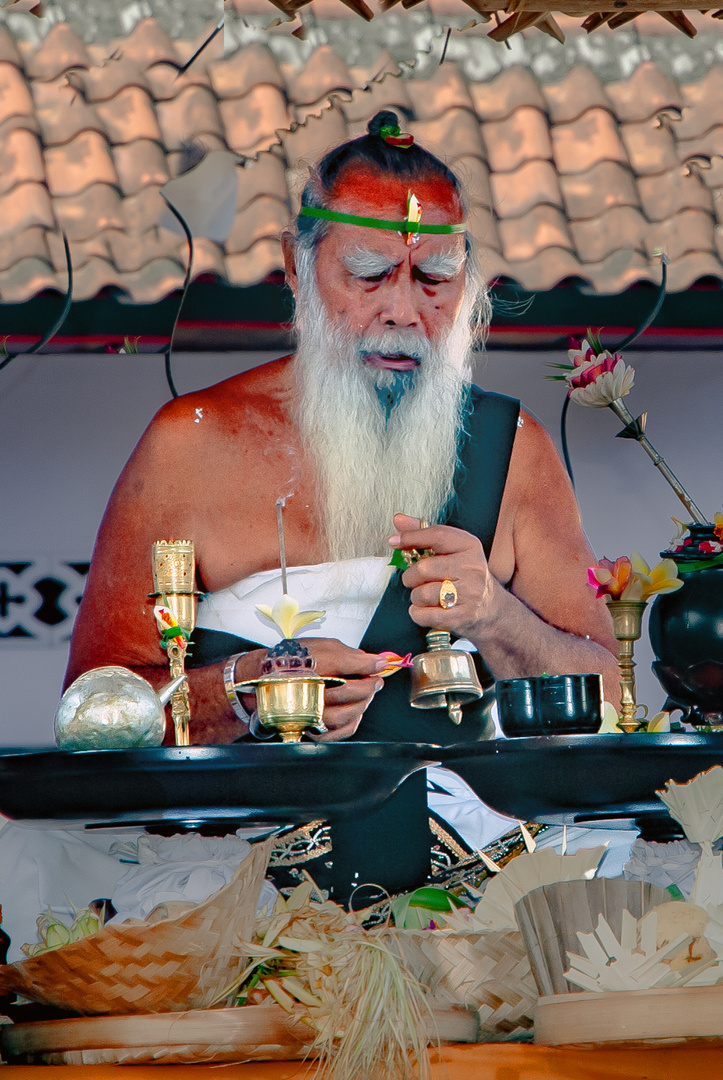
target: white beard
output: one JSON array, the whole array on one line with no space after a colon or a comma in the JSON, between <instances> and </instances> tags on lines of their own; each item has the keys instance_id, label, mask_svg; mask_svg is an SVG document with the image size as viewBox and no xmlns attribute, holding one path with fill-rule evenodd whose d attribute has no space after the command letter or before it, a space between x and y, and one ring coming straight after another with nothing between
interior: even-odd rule
<instances>
[{"instance_id":1,"label":"white beard","mask_svg":"<svg viewBox=\"0 0 723 1080\"><path fill-rule=\"evenodd\" d=\"M346 327L332 324L317 290L313 252L297 251L298 293L296 299L297 352L294 371L298 393L296 417L305 451L312 462L319 489L320 526L331 561L390 553L388 538L394 531L393 515L400 512L439 523L454 492L453 483L471 373L471 348L474 336L471 320L477 291L468 287L459 319L442 341L433 342L416 332L391 330L361 339ZM364 363L362 353L408 353L421 359L419 367L407 373L375 368ZM385 387L397 392L389 417L377 391Z\"/></svg>"}]
</instances>

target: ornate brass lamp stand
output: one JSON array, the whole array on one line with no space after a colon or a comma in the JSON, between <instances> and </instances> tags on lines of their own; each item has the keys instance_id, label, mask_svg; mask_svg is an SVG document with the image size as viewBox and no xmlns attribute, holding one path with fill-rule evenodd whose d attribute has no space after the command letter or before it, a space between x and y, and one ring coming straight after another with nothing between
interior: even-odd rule
<instances>
[{"instance_id":1,"label":"ornate brass lamp stand","mask_svg":"<svg viewBox=\"0 0 723 1080\"><path fill-rule=\"evenodd\" d=\"M634 643L641 638L643 614L647 605L647 601L633 601L607 600L612 617L614 634L620 644L619 657L621 700L621 716L617 725L625 732L635 732L639 726L639 722L636 718L637 707L635 690L634 659Z\"/></svg>"},{"instance_id":2,"label":"ornate brass lamp stand","mask_svg":"<svg viewBox=\"0 0 723 1080\"><path fill-rule=\"evenodd\" d=\"M187 639L195 628L196 608L198 594L195 590L195 561L193 540L161 540L153 544L152 554L154 587L155 592L151 595L160 600L170 611L184 634L183 638L171 637L164 645L167 651L171 676L175 678L185 674L185 656ZM188 686L185 681L172 695L171 706L176 746L190 746L190 710Z\"/></svg>"}]
</instances>

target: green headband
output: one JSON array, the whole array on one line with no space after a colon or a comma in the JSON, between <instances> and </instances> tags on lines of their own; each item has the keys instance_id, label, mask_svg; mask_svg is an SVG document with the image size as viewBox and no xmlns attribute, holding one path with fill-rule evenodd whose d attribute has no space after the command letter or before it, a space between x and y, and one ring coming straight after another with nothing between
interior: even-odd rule
<instances>
[{"instance_id":1,"label":"green headband","mask_svg":"<svg viewBox=\"0 0 723 1080\"><path fill-rule=\"evenodd\" d=\"M311 207L301 207L299 216L310 217L367 227L407 233L457 234L466 232L467 227L465 223L449 224L425 224L408 220L394 221L343 213L321 208Z\"/></svg>"}]
</instances>

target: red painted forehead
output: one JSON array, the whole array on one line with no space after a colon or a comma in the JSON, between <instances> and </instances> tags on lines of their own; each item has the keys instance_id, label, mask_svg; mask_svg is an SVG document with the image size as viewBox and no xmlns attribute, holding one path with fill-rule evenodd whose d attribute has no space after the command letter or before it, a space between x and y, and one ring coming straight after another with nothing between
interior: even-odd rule
<instances>
[{"instance_id":1,"label":"red painted forehead","mask_svg":"<svg viewBox=\"0 0 723 1080\"><path fill-rule=\"evenodd\" d=\"M337 181L332 191L333 209L365 216L390 216L392 220L403 220L407 213L408 191L412 191L421 204L423 213L422 221L429 221L429 213L433 210L440 212L453 224L463 221L463 213L460 199L452 184L442 178L430 177L412 180L363 167L345 170Z\"/></svg>"}]
</instances>

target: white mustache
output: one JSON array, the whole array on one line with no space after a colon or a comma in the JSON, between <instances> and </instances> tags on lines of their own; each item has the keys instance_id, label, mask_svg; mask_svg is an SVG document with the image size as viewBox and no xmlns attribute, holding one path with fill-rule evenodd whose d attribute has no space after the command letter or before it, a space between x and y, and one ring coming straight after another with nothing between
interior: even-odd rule
<instances>
[{"instance_id":1,"label":"white mustache","mask_svg":"<svg viewBox=\"0 0 723 1080\"><path fill-rule=\"evenodd\" d=\"M358 350L361 355L378 353L382 355L405 355L421 361L427 360L432 355L433 347L427 337L413 332L397 331L386 331L378 334L366 334L359 340Z\"/></svg>"}]
</instances>

